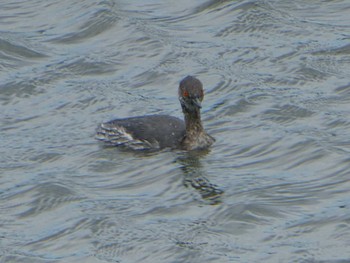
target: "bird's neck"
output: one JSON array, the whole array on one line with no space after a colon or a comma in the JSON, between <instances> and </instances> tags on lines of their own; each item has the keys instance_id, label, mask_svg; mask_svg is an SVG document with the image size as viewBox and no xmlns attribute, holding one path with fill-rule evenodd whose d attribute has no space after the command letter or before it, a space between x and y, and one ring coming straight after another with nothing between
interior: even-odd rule
<instances>
[{"instance_id":1,"label":"bird's neck","mask_svg":"<svg viewBox=\"0 0 350 263\"><path fill-rule=\"evenodd\" d=\"M187 109L183 109L184 116L185 120L186 130L186 136L189 137L197 137L198 135L199 134L203 132L203 128L201 120L200 110L198 109L196 109L192 111L188 111Z\"/></svg>"}]
</instances>

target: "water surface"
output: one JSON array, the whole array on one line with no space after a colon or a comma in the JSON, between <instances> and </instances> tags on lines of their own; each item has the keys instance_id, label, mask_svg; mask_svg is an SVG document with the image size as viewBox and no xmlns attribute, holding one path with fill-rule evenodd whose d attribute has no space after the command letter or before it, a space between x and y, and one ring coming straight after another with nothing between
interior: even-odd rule
<instances>
[{"instance_id":1,"label":"water surface","mask_svg":"<svg viewBox=\"0 0 350 263\"><path fill-rule=\"evenodd\" d=\"M350 6L348 1L182 1L111 1L85 0L81 1L8 0L0 2L0 125L1 129L0 168L0 262L348 262L350 241L350 145L349 141L350 117ZM203 153L190 153L166 150L158 153L137 153L104 147L94 140L94 131L98 123L115 118L160 113L182 117L177 97L177 83L188 74L196 75L203 82L206 93L202 114L205 128L217 141L210 151Z\"/></svg>"}]
</instances>

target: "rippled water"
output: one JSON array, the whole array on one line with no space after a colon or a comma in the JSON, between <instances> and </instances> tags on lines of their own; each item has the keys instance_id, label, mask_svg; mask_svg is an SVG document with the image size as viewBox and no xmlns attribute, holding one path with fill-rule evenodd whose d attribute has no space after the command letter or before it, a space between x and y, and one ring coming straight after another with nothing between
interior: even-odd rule
<instances>
[{"instance_id":1,"label":"rippled water","mask_svg":"<svg viewBox=\"0 0 350 263\"><path fill-rule=\"evenodd\" d=\"M350 6L348 1L286 1L163 1L85 0L81 1L5 0L0 3L0 106L1 113L0 192L0 262L348 262L350 258L350 119ZM190 153L166 150L159 153L136 153L103 147L94 140L94 131L98 123L120 117L159 113L182 117L176 93L179 80L189 74L193 74L203 81L206 92L203 114L206 130L218 140L210 151L205 153Z\"/></svg>"}]
</instances>

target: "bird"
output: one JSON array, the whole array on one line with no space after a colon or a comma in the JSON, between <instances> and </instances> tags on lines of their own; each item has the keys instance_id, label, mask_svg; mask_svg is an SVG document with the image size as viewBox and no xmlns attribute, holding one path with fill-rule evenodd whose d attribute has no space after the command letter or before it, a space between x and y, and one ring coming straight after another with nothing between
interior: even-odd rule
<instances>
[{"instance_id":1,"label":"bird","mask_svg":"<svg viewBox=\"0 0 350 263\"><path fill-rule=\"evenodd\" d=\"M184 117L184 120L168 115L149 115L115 119L101 124L97 127L96 134L96 139L101 141L110 146L116 146L138 151L149 151L160 150L166 148L186 150L188 151L208 149L216 140L207 133L203 127L201 119L201 113L202 103L204 96L203 85L200 80L193 76L188 76L180 81L178 89L178 96Z\"/></svg>"}]
</instances>

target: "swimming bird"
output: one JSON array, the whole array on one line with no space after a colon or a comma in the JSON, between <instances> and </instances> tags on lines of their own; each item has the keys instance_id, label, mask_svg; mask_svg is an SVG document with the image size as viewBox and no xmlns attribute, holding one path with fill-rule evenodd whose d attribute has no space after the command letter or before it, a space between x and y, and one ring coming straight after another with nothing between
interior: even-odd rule
<instances>
[{"instance_id":1,"label":"swimming bird","mask_svg":"<svg viewBox=\"0 0 350 263\"><path fill-rule=\"evenodd\" d=\"M157 150L169 147L173 149L192 150L206 149L214 143L215 139L204 130L201 120L201 116L200 112L201 106L204 96L203 86L200 80L192 76L187 76L180 82L178 90L178 95L184 117L184 121L175 117L167 115L149 115L117 119L100 124L96 133L96 139L102 141L111 146L119 146L129 148L133 150Z\"/></svg>"}]
</instances>

